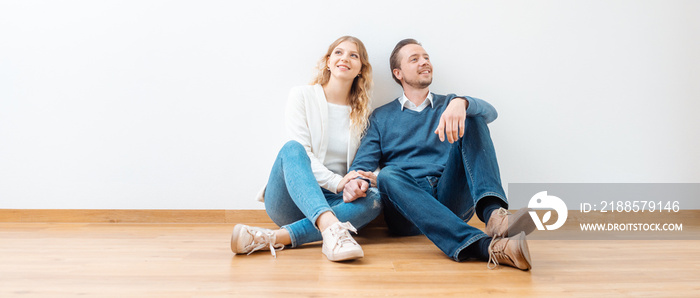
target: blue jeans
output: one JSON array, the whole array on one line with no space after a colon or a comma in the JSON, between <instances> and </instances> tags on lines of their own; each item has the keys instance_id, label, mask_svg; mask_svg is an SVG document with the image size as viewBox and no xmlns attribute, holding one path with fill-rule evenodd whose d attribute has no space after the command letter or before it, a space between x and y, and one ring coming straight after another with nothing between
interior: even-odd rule
<instances>
[{"instance_id":1,"label":"blue jeans","mask_svg":"<svg viewBox=\"0 0 700 298\"><path fill-rule=\"evenodd\" d=\"M281 149L273 166L265 191L265 205L267 213L274 222L289 232L293 248L306 243L322 240L321 233L315 225L317 219L323 212L332 211L341 222L349 221L354 227L361 229L379 215L382 209L381 200L378 190L374 188L369 189L366 197L358 199L350 203L343 203L343 192L335 194L319 186L312 171L310 160L303 146L295 141L289 141Z\"/></svg>"},{"instance_id":2,"label":"blue jeans","mask_svg":"<svg viewBox=\"0 0 700 298\"><path fill-rule=\"evenodd\" d=\"M499 171L494 148L487 125L481 117L467 117L464 136L450 147L447 163L441 177L413 177L401 168L390 166L383 168L378 175L378 185L384 205L385 219L391 233L402 235L413 235L424 234L447 255L457 261L465 259L459 252L487 235L480 230L467 224L479 206L479 201L486 197L495 197L503 207L507 208L507 201L501 184Z\"/></svg>"}]
</instances>

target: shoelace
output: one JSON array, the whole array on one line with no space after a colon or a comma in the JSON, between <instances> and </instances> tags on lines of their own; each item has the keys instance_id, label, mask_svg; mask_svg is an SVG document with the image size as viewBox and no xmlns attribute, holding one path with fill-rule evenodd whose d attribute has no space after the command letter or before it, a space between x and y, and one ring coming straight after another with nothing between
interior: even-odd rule
<instances>
[{"instance_id":1,"label":"shoelace","mask_svg":"<svg viewBox=\"0 0 700 298\"><path fill-rule=\"evenodd\" d=\"M246 246L246 249L251 248L247 255L249 255L254 252L258 250L262 249L269 245L270 250L272 255L276 258L276 251L284 249L284 245L280 244L276 244L276 237L273 231L264 231L258 228L251 227L248 231L253 237L253 240L250 245Z\"/></svg>"},{"instance_id":2,"label":"shoelace","mask_svg":"<svg viewBox=\"0 0 700 298\"><path fill-rule=\"evenodd\" d=\"M501 207L502 208L497 209L496 211L496 215L498 215L503 216L503 220L507 220L507 217L509 214L507 210ZM503 236L503 233L498 233L498 231L496 231L494 237L501 236ZM506 229L506 233L508 232Z\"/></svg>"},{"instance_id":3,"label":"shoelace","mask_svg":"<svg viewBox=\"0 0 700 298\"><path fill-rule=\"evenodd\" d=\"M497 209L497 214L500 215L505 216L509 215L509 213L505 208L501 207L502 208Z\"/></svg>"},{"instance_id":4,"label":"shoelace","mask_svg":"<svg viewBox=\"0 0 700 298\"><path fill-rule=\"evenodd\" d=\"M494 236L489 246L489 260L487 264L487 269L496 269L499 265L498 258L506 259L510 258L504 252L507 242L504 242L502 246L498 252L495 248L496 242L499 239L506 239L499 236Z\"/></svg>"},{"instance_id":5,"label":"shoelace","mask_svg":"<svg viewBox=\"0 0 700 298\"><path fill-rule=\"evenodd\" d=\"M334 225L331 229L332 234L337 240L333 249L334 251L336 247L341 247L346 244L358 245L355 241L350 235L347 231L352 231L353 233L357 233L357 229L348 222L343 223L339 223Z\"/></svg>"}]
</instances>

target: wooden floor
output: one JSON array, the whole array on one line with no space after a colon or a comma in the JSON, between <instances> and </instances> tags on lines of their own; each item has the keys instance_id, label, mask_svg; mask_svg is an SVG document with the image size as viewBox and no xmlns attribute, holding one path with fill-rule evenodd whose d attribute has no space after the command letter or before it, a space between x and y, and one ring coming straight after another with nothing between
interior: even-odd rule
<instances>
[{"instance_id":1,"label":"wooden floor","mask_svg":"<svg viewBox=\"0 0 700 298\"><path fill-rule=\"evenodd\" d=\"M128 297L249 296L389 296L482 296L490 294L501 296L657 296L700 297L700 241L562 241L542 240L528 241L535 268L528 272L505 267L495 270L487 270L485 262L458 263L449 259L423 236L397 238L388 236L385 228L376 225L364 230L356 239L362 244L366 257L358 261L342 263L328 262L321 253L320 244L307 245L302 248L280 250L276 259L266 252L235 256L230 252L229 243L232 224L130 224L0 223L0 297L46 296Z\"/></svg>"}]
</instances>

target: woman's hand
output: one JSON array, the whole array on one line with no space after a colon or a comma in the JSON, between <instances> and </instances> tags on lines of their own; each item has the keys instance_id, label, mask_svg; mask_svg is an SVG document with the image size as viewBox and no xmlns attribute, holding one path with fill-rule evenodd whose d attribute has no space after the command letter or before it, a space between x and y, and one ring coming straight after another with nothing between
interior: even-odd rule
<instances>
[{"instance_id":1,"label":"woman's hand","mask_svg":"<svg viewBox=\"0 0 700 298\"><path fill-rule=\"evenodd\" d=\"M347 182L361 175L358 172L354 171L350 171L344 176L338 185L336 192L337 193L341 192L344 189Z\"/></svg>"},{"instance_id":2,"label":"woman's hand","mask_svg":"<svg viewBox=\"0 0 700 298\"><path fill-rule=\"evenodd\" d=\"M372 187L376 187L377 185L377 176L373 173L375 172L358 171L357 173L364 178L366 178L370 180L371 181L371 185Z\"/></svg>"}]
</instances>

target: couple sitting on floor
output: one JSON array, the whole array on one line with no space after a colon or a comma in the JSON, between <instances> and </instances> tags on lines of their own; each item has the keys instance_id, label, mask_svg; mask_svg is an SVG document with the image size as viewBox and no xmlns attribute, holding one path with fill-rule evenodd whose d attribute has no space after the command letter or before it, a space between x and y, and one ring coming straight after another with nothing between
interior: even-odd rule
<instances>
[{"instance_id":1,"label":"couple sitting on floor","mask_svg":"<svg viewBox=\"0 0 700 298\"><path fill-rule=\"evenodd\" d=\"M397 235L425 235L448 256L457 261L472 259L488 261L489 269L501 264L525 270L532 268L525 235L534 229L534 224L524 208L512 215L507 211L508 203L501 184L497 160L487 124L497 119L497 112L489 103L473 97L435 94L429 91L433 69L427 53L418 41L411 39L400 40L390 55L390 66L394 80L404 88L402 96L370 113L369 92L372 85L372 71L364 44L356 37L344 36L332 43L319 63L319 72L312 85L296 87L291 90L286 108L285 125L290 139L279 152L266 185L259 199L264 201L267 214L281 229L272 230L238 224L234 229L230 247L235 254L250 253L259 250L270 250L273 254L286 246L294 248L306 243L322 240L322 252L330 261L345 261L364 257L363 250L350 234L376 218L383 208L385 220L390 232ZM484 232L467 224L474 214L487 225Z\"/></svg>"}]
</instances>

